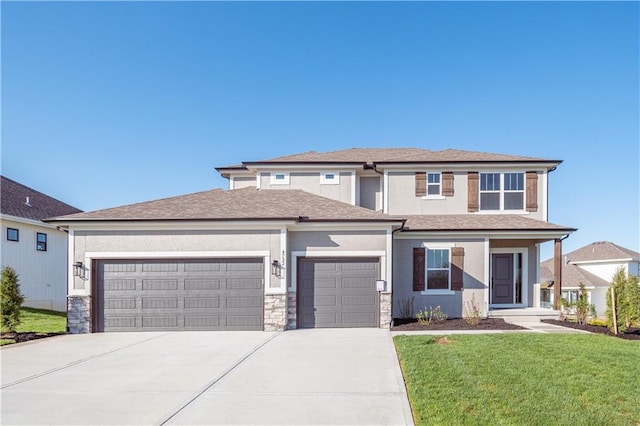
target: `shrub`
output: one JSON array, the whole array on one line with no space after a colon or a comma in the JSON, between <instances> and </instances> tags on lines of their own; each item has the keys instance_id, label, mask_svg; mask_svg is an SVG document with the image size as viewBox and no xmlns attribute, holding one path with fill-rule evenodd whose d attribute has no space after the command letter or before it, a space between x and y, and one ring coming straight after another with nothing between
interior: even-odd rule
<instances>
[{"instance_id":1,"label":"shrub","mask_svg":"<svg viewBox=\"0 0 640 426\"><path fill-rule=\"evenodd\" d=\"M1 275L0 297L0 306L2 321L2 327L13 333L20 322L20 311L24 298L20 292L18 275L14 269L10 267L3 267Z\"/></svg>"},{"instance_id":2,"label":"shrub","mask_svg":"<svg viewBox=\"0 0 640 426\"><path fill-rule=\"evenodd\" d=\"M479 304L475 298L475 294L472 294L471 300L464 303L463 310L463 318L468 325L477 326L481 321L481 313Z\"/></svg>"},{"instance_id":3,"label":"shrub","mask_svg":"<svg viewBox=\"0 0 640 426\"><path fill-rule=\"evenodd\" d=\"M607 321L603 319L597 318L595 318L588 321L589 326L590 325L603 327L607 326Z\"/></svg>"},{"instance_id":4,"label":"shrub","mask_svg":"<svg viewBox=\"0 0 640 426\"><path fill-rule=\"evenodd\" d=\"M623 332L628 328L640 323L640 285L637 276L627 276L624 268L620 267L615 273L608 291L607 292L607 309L606 314L608 327L612 330L614 329L613 310L611 292L614 291L616 320L618 331Z\"/></svg>"},{"instance_id":5,"label":"shrub","mask_svg":"<svg viewBox=\"0 0 640 426\"><path fill-rule=\"evenodd\" d=\"M430 306L428 310L425 306L425 308L419 311L416 315L418 322L423 325L429 325L433 323L437 323L445 321L449 317L441 309L439 305L434 308Z\"/></svg>"},{"instance_id":6,"label":"shrub","mask_svg":"<svg viewBox=\"0 0 640 426\"><path fill-rule=\"evenodd\" d=\"M403 298L398 301L398 305L400 318L413 318L413 312L414 296L409 298Z\"/></svg>"}]
</instances>

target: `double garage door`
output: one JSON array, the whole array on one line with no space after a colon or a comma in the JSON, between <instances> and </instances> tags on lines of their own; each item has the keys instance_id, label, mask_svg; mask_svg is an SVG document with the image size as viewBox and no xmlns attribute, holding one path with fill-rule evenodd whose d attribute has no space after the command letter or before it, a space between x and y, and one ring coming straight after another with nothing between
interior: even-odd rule
<instances>
[{"instance_id":1,"label":"double garage door","mask_svg":"<svg viewBox=\"0 0 640 426\"><path fill-rule=\"evenodd\" d=\"M263 259L164 259L160 260L97 260L97 316L95 320L97 331L207 330L263 330Z\"/></svg>"}]
</instances>

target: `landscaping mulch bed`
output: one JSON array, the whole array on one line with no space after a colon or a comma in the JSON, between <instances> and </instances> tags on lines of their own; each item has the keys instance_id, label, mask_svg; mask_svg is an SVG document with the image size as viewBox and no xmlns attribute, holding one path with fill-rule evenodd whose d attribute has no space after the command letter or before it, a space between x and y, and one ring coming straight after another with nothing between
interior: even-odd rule
<instances>
[{"instance_id":1,"label":"landscaping mulch bed","mask_svg":"<svg viewBox=\"0 0 640 426\"><path fill-rule=\"evenodd\" d=\"M506 322L500 318L490 318L482 319L478 325L470 325L465 320L461 319L448 319L442 322L433 323L429 325L420 324L416 319L394 319L392 330L397 331L435 330L526 330L526 328Z\"/></svg>"},{"instance_id":2,"label":"landscaping mulch bed","mask_svg":"<svg viewBox=\"0 0 640 426\"><path fill-rule=\"evenodd\" d=\"M14 340L16 344L17 343L25 342L27 341L39 339L55 336L64 334L66 333L47 333L25 332L7 333L0 333L0 339Z\"/></svg>"},{"instance_id":3,"label":"landscaping mulch bed","mask_svg":"<svg viewBox=\"0 0 640 426\"><path fill-rule=\"evenodd\" d=\"M542 322L552 324L569 328L578 329L586 331L593 333L604 334L624 339L631 340L640 340L640 328L631 328L627 329L625 333L620 333L616 336L606 327L602 326L588 325L581 325L573 321L559 320L546 319L540 321Z\"/></svg>"}]
</instances>

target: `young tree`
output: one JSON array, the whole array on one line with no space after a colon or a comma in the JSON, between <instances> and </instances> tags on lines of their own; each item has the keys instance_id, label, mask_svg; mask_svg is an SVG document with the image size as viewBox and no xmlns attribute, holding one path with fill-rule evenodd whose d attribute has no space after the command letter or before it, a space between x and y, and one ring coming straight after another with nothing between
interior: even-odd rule
<instances>
[{"instance_id":1,"label":"young tree","mask_svg":"<svg viewBox=\"0 0 640 426\"><path fill-rule=\"evenodd\" d=\"M640 323L640 285L637 277L633 276L628 277L624 269L621 267L615 273L611 284L607 293L607 321L609 328L613 330L614 321L613 316L612 289L614 293L616 319L618 330L624 332L627 328Z\"/></svg>"},{"instance_id":2,"label":"young tree","mask_svg":"<svg viewBox=\"0 0 640 426\"><path fill-rule=\"evenodd\" d=\"M596 317L595 305L589 303L588 298L588 293L585 288L584 284L581 282L579 286L578 298L574 305L575 309L577 322L582 325L587 324L589 317Z\"/></svg>"},{"instance_id":3,"label":"young tree","mask_svg":"<svg viewBox=\"0 0 640 426\"><path fill-rule=\"evenodd\" d=\"M2 327L13 333L20 322L20 309L24 299L23 295L20 293L18 276L15 270L10 267L3 267L1 273L0 300L0 304Z\"/></svg>"}]
</instances>

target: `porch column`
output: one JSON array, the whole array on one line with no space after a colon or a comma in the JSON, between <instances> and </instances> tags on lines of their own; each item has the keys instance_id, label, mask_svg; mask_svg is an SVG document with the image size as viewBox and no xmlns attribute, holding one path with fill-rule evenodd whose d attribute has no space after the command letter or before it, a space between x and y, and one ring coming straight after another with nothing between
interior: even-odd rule
<instances>
[{"instance_id":1,"label":"porch column","mask_svg":"<svg viewBox=\"0 0 640 426\"><path fill-rule=\"evenodd\" d=\"M560 309L561 288L562 270L562 239L555 239L554 244L554 282L553 286L554 292L554 304L553 306L556 311Z\"/></svg>"}]
</instances>

